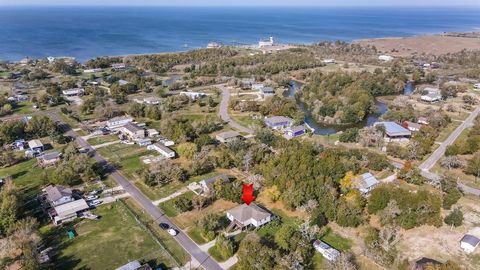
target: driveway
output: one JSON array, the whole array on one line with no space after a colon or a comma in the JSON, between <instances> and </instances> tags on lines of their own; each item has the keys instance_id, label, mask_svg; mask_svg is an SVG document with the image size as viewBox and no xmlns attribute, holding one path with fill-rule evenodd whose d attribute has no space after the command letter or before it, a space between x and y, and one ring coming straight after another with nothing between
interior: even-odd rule
<instances>
[{"instance_id":1,"label":"driveway","mask_svg":"<svg viewBox=\"0 0 480 270\"><path fill-rule=\"evenodd\" d=\"M239 131L245 133L252 134L255 132L254 131L248 128L241 125L237 122L232 119L231 118L228 113L228 108L230 100L230 95L231 97L230 91L228 87L224 85L217 85L218 88L222 90L222 99L220 104L219 115L223 121L228 123L230 126Z\"/></svg>"}]
</instances>

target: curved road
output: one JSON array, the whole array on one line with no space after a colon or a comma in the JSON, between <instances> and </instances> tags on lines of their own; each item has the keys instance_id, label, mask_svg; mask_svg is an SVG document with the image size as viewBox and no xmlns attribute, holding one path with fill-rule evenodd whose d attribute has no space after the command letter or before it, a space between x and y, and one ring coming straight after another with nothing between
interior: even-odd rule
<instances>
[{"instance_id":1,"label":"curved road","mask_svg":"<svg viewBox=\"0 0 480 270\"><path fill-rule=\"evenodd\" d=\"M241 125L237 122L232 119L231 118L228 113L228 108L230 100L230 91L226 85L219 85L215 86L222 90L222 97L220 105L219 113L218 113L221 118L224 122L227 122L230 126L239 131L245 133L252 134L255 132L254 131L248 128Z\"/></svg>"},{"instance_id":2,"label":"curved road","mask_svg":"<svg viewBox=\"0 0 480 270\"><path fill-rule=\"evenodd\" d=\"M63 121L55 112L47 112L47 115L52 119L62 125L65 130L67 135L75 139L79 146L89 150L89 152L93 153L93 158L98 162L107 166L111 171L111 175L118 184L123 187L124 190L129 193L132 198L149 214L152 216L157 224L162 223L166 223L180 232L174 239L196 260L207 270L222 270L222 268L215 260L210 257L210 255L201 250L187 235L180 230L162 213L158 207L157 207L131 183L113 167L109 165L107 161L97 153L90 144L89 144L65 123Z\"/></svg>"}]
</instances>

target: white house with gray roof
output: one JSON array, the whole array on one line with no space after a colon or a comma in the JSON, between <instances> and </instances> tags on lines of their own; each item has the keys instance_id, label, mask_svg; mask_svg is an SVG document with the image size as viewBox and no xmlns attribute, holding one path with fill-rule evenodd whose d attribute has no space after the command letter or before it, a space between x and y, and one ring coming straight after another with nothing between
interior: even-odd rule
<instances>
[{"instance_id":1,"label":"white house with gray roof","mask_svg":"<svg viewBox=\"0 0 480 270\"><path fill-rule=\"evenodd\" d=\"M240 133L235 131L225 131L227 132L223 132L216 135L216 139L222 143L227 143L235 140L239 138L240 137Z\"/></svg>"},{"instance_id":2,"label":"white house with gray roof","mask_svg":"<svg viewBox=\"0 0 480 270\"><path fill-rule=\"evenodd\" d=\"M250 226L259 227L271 221L272 217L271 213L255 204L251 203L250 205L244 204L234 208L227 211L227 218L233 223L239 227L242 228Z\"/></svg>"},{"instance_id":3,"label":"white house with gray roof","mask_svg":"<svg viewBox=\"0 0 480 270\"><path fill-rule=\"evenodd\" d=\"M52 207L58 206L67 203L74 201L74 199L72 195L72 191L70 188L66 188L62 186L54 186L50 185L45 188L45 190L46 198Z\"/></svg>"},{"instance_id":4,"label":"white house with gray roof","mask_svg":"<svg viewBox=\"0 0 480 270\"><path fill-rule=\"evenodd\" d=\"M133 122L134 119L132 117L124 116L122 117L115 117L107 121L107 128L111 130L114 130L119 128L129 123Z\"/></svg>"},{"instance_id":5,"label":"white house with gray roof","mask_svg":"<svg viewBox=\"0 0 480 270\"><path fill-rule=\"evenodd\" d=\"M370 173L365 173L354 179L354 184L357 189L363 194L367 194L373 190L380 182Z\"/></svg>"},{"instance_id":6,"label":"white house with gray roof","mask_svg":"<svg viewBox=\"0 0 480 270\"><path fill-rule=\"evenodd\" d=\"M273 117L265 118L264 123L269 127L276 130L283 129L290 127L294 122L294 120L288 117L282 116L271 116Z\"/></svg>"},{"instance_id":7,"label":"white house with gray roof","mask_svg":"<svg viewBox=\"0 0 480 270\"><path fill-rule=\"evenodd\" d=\"M461 240L460 243L461 248L467 253L471 253L475 251L475 249L479 246L480 242L480 239L477 237L473 235L469 234L465 234Z\"/></svg>"},{"instance_id":8,"label":"white house with gray roof","mask_svg":"<svg viewBox=\"0 0 480 270\"><path fill-rule=\"evenodd\" d=\"M84 199L81 199L73 201L54 207L54 211L50 211L50 215L53 220L55 225L58 225L64 222L73 220L74 219L78 217L78 213L80 213L84 211L89 209L90 207Z\"/></svg>"},{"instance_id":9,"label":"white house with gray roof","mask_svg":"<svg viewBox=\"0 0 480 270\"><path fill-rule=\"evenodd\" d=\"M154 150L158 152L164 156L164 157L171 158L175 158L176 154L175 151L166 146L161 143L158 143L157 141L157 143L150 145L147 146L147 149L150 150Z\"/></svg>"}]
</instances>

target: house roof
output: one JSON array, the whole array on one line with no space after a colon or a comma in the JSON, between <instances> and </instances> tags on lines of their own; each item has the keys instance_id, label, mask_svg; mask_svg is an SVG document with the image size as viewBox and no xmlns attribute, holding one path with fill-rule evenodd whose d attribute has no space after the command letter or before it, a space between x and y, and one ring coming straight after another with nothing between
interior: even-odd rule
<instances>
[{"instance_id":1,"label":"house roof","mask_svg":"<svg viewBox=\"0 0 480 270\"><path fill-rule=\"evenodd\" d=\"M271 87L264 87L261 89L262 93L273 93L275 92L273 88Z\"/></svg>"},{"instance_id":2,"label":"house roof","mask_svg":"<svg viewBox=\"0 0 480 270\"><path fill-rule=\"evenodd\" d=\"M82 93L84 92L84 89L82 88L73 88L71 89L64 90L61 92L65 95L70 95Z\"/></svg>"},{"instance_id":3,"label":"house roof","mask_svg":"<svg viewBox=\"0 0 480 270\"><path fill-rule=\"evenodd\" d=\"M65 196L72 196L72 190L68 188L66 188L62 186L52 186L50 185L46 187L45 190L47 194L47 198L51 201L55 201Z\"/></svg>"},{"instance_id":4,"label":"house roof","mask_svg":"<svg viewBox=\"0 0 480 270\"><path fill-rule=\"evenodd\" d=\"M141 266L140 262L136 260L137 261L133 261L126 264L120 267L116 268L116 270L135 270L141 267Z\"/></svg>"},{"instance_id":5,"label":"house roof","mask_svg":"<svg viewBox=\"0 0 480 270\"><path fill-rule=\"evenodd\" d=\"M38 159L46 160L46 161L50 160L54 160L59 158L61 157L61 153L59 152L49 152L51 153L46 153L38 157Z\"/></svg>"},{"instance_id":6,"label":"house roof","mask_svg":"<svg viewBox=\"0 0 480 270\"><path fill-rule=\"evenodd\" d=\"M175 153L174 150L173 150L166 146L161 143L158 143L158 142L154 144L154 146L167 153Z\"/></svg>"},{"instance_id":7,"label":"house roof","mask_svg":"<svg viewBox=\"0 0 480 270\"><path fill-rule=\"evenodd\" d=\"M461 242L470 244L471 246L475 247L480 244L480 239L475 236L469 234L465 234L461 240Z\"/></svg>"},{"instance_id":8,"label":"house roof","mask_svg":"<svg viewBox=\"0 0 480 270\"><path fill-rule=\"evenodd\" d=\"M43 147L43 144L40 140L36 139L34 140L30 140L28 143L29 147L32 148Z\"/></svg>"},{"instance_id":9,"label":"house roof","mask_svg":"<svg viewBox=\"0 0 480 270\"><path fill-rule=\"evenodd\" d=\"M225 131L227 132L223 132L216 135L216 136L220 137L224 139L228 139L233 138L240 136L240 133L235 131Z\"/></svg>"},{"instance_id":10,"label":"house roof","mask_svg":"<svg viewBox=\"0 0 480 270\"><path fill-rule=\"evenodd\" d=\"M251 219L257 220L258 221L266 218L271 216L271 213L262 208L257 205L253 204L247 205L248 204L243 204L239 206L229 210L227 212L234 217L234 219L242 223L243 223Z\"/></svg>"},{"instance_id":11,"label":"house roof","mask_svg":"<svg viewBox=\"0 0 480 270\"><path fill-rule=\"evenodd\" d=\"M411 136L411 131L401 126L394 122L379 122L375 123L375 126L379 125L383 125L385 127L385 131L388 136Z\"/></svg>"},{"instance_id":12,"label":"house roof","mask_svg":"<svg viewBox=\"0 0 480 270\"><path fill-rule=\"evenodd\" d=\"M298 132L303 131L305 130L305 126L303 125L299 125L297 126L291 127L286 130L289 131L290 131L294 133Z\"/></svg>"},{"instance_id":13,"label":"house roof","mask_svg":"<svg viewBox=\"0 0 480 270\"><path fill-rule=\"evenodd\" d=\"M409 128L419 129L423 126L421 124L415 123L410 121L406 121L406 125L407 124Z\"/></svg>"},{"instance_id":14,"label":"house roof","mask_svg":"<svg viewBox=\"0 0 480 270\"><path fill-rule=\"evenodd\" d=\"M375 175L374 177L371 173L364 173L357 178L357 183L360 188L368 189L378 184L380 182L376 179Z\"/></svg>"},{"instance_id":15,"label":"house roof","mask_svg":"<svg viewBox=\"0 0 480 270\"><path fill-rule=\"evenodd\" d=\"M68 216L70 215L90 208L86 201L83 199L79 199L81 200L77 200L67 203L57 206L54 208L57 215L61 217L64 216Z\"/></svg>"},{"instance_id":16,"label":"house roof","mask_svg":"<svg viewBox=\"0 0 480 270\"><path fill-rule=\"evenodd\" d=\"M130 132L135 133L139 131L140 131L144 130L137 125L132 123L128 123L122 127L126 129Z\"/></svg>"},{"instance_id":17,"label":"house roof","mask_svg":"<svg viewBox=\"0 0 480 270\"><path fill-rule=\"evenodd\" d=\"M434 259L429 258L425 257L423 257L415 261L415 269L426 269L426 266L429 265L441 265L442 263Z\"/></svg>"},{"instance_id":18,"label":"house roof","mask_svg":"<svg viewBox=\"0 0 480 270\"><path fill-rule=\"evenodd\" d=\"M292 123L293 121L294 120L288 117L282 116L271 116L273 117L267 118L266 117L265 122L269 122L273 124L284 123L284 122L288 122Z\"/></svg>"},{"instance_id":19,"label":"house roof","mask_svg":"<svg viewBox=\"0 0 480 270\"><path fill-rule=\"evenodd\" d=\"M223 180L225 182L229 181L229 180L228 176L224 174L219 174L221 175L218 175L205 179L201 181L200 180L200 184L209 186L209 184L213 183L218 180Z\"/></svg>"},{"instance_id":20,"label":"house roof","mask_svg":"<svg viewBox=\"0 0 480 270\"><path fill-rule=\"evenodd\" d=\"M313 244L316 250L322 250L330 254L335 257L339 255L340 253L339 251L328 244L320 240L315 240Z\"/></svg>"},{"instance_id":21,"label":"house roof","mask_svg":"<svg viewBox=\"0 0 480 270\"><path fill-rule=\"evenodd\" d=\"M108 120L109 123L113 122L124 121L128 120L129 121L133 121L133 118L128 116L118 116L120 117L115 117Z\"/></svg>"}]
</instances>

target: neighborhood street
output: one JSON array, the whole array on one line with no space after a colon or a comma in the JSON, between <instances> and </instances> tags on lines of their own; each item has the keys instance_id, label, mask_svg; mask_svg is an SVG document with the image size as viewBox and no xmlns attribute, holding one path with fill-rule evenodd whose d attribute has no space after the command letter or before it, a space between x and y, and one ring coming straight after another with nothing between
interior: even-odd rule
<instances>
[{"instance_id":1,"label":"neighborhood street","mask_svg":"<svg viewBox=\"0 0 480 270\"><path fill-rule=\"evenodd\" d=\"M463 122L463 123L454 130L448 137L445 141L441 143L439 147L433 152L429 158L422 163L419 167L422 170L430 170L436 163L440 158L442 158L445 153L447 146L453 144L460 134L467 128L472 126L475 119L480 111L480 107L477 107Z\"/></svg>"},{"instance_id":2,"label":"neighborhood street","mask_svg":"<svg viewBox=\"0 0 480 270\"><path fill-rule=\"evenodd\" d=\"M217 85L218 88L222 90L222 97L220 105L219 114L219 115L223 121L228 122L228 124L240 132L248 133L253 135L254 131L248 128L241 125L232 119L231 118L228 113L228 108L230 100L230 91L227 86L223 85Z\"/></svg>"},{"instance_id":3,"label":"neighborhood street","mask_svg":"<svg viewBox=\"0 0 480 270\"><path fill-rule=\"evenodd\" d=\"M47 112L48 116L55 121L63 125L67 135L68 135L75 139L79 146L93 152L93 157L96 161L109 166L112 172L111 175L114 179L143 209L145 211L153 217L156 223L167 223L181 233L174 237L174 238L201 266L208 270L221 270L222 268L215 260L211 258L209 254L203 251L182 231L175 226L157 207L144 195L122 175L114 168L110 166L106 160L95 152L92 146L83 139L65 123L62 120L55 112Z\"/></svg>"}]
</instances>

